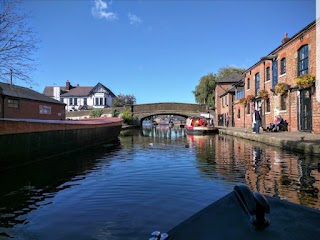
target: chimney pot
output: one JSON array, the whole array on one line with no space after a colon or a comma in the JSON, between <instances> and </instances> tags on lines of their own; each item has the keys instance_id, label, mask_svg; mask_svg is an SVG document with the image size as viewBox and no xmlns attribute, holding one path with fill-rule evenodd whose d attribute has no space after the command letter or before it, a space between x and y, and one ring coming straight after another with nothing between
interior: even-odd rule
<instances>
[{"instance_id":1,"label":"chimney pot","mask_svg":"<svg viewBox=\"0 0 320 240\"><path fill-rule=\"evenodd\" d=\"M70 83L67 79L66 84L66 89L67 91L70 90Z\"/></svg>"}]
</instances>

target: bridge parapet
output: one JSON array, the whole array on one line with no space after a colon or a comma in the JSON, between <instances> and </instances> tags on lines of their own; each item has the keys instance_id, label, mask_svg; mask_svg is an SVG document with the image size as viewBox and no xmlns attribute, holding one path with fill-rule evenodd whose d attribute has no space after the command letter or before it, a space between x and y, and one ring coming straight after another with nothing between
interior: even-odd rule
<instances>
[{"instance_id":1,"label":"bridge parapet","mask_svg":"<svg viewBox=\"0 0 320 240\"><path fill-rule=\"evenodd\" d=\"M166 103L158 103L142 104L138 104L127 106L126 107L129 111L129 108L134 118L141 122L144 118L156 115L177 115L181 116L186 117L194 115L201 113L207 112L207 109L205 104L199 104L179 103L170 102Z\"/></svg>"},{"instance_id":2,"label":"bridge parapet","mask_svg":"<svg viewBox=\"0 0 320 240\"><path fill-rule=\"evenodd\" d=\"M171 112L175 111L184 112L195 112L193 113L202 112L207 112L206 105L202 104L198 104L178 103L173 103L167 102L169 103L160 103L140 104L132 105L132 109L131 110L133 114L143 113L162 112Z\"/></svg>"}]
</instances>

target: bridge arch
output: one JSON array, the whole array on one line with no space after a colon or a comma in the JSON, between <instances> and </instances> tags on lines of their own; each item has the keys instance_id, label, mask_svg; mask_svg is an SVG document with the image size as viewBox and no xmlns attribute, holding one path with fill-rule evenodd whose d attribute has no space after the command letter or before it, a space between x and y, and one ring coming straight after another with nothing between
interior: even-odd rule
<instances>
[{"instance_id":1,"label":"bridge arch","mask_svg":"<svg viewBox=\"0 0 320 240\"><path fill-rule=\"evenodd\" d=\"M157 115L172 115L181 116L186 118L190 116L198 115L201 113L206 113L208 112L207 108L205 104L195 104L185 103L167 102L163 102L161 103L136 104L128 106L126 106L126 108L130 108L133 118L137 120L137 121L141 126L143 119L149 117Z\"/></svg>"}]
</instances>

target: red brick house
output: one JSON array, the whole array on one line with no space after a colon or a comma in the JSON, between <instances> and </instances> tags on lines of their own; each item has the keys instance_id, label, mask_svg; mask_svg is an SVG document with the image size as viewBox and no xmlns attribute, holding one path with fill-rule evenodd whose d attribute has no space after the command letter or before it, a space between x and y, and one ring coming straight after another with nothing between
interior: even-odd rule
<instances>
[{"instance_id":1,"label":"red brick house","mask_svg":"<svg viewBox=\"0 0 320 240\"><path fill-rule=\"evenodd\" d=\"M265 56L261 57L259 61L245 71L243 79L233 86L235 88L233 93L231 88L227 90L217 98L216 105L222 104L222 98L228 95L233 95L235 99L231 108L229 108L229 115L232 114L235 120L235 127L240 127L251 128L252 118L252 110L256 108L260 110L262 117L262 125L265 129L271 123L276 115L280 115L289 123L288 128L289 131L304 131L320 133L320 104L316 99L315 89L316 63L316 22L314 21L290 38L285 34L280 46L275 49ZM314 81L303 86L298 84L297 79L300 77L304 78L307 76ZM217 112L217 115L222 113Z\"/></svg>"},{"instance_id":2,"label":"red brick house","mask_svg":"<svg viewBox=\"0 0 320 240\"><path fill-rule=\"evenodd\" d=\"M65 119L65 104L44 95L33 90L23 87L9 84L5 83L0 83L0 118L7 118L30 119L53 120L58 120Z\"/></svg>"},{"instance_id":3,"label":"red brick house","mask_svg":"<svg viewBox=\"0 0 320 240\"><path fill-rule=\"evenodd\" d=\"M235 122L233 110L234 110L233 107L235 99L235 91L236 89L235 84L236 84L243 78L243 74L234 73L232 73L222 78L218 81L216 82L215 97L215 102L218 103L215 107L216 116L217 118L216 122L218 126L226 126L227 124L227 119L229 122L229 126L235 126Z\"/></svg>"}]
</instances>

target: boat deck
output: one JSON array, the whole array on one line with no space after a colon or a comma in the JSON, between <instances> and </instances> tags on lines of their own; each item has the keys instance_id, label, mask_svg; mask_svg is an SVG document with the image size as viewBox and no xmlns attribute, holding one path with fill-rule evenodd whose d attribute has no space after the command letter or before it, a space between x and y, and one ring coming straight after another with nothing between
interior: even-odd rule
<instances>
[{"instance_id":1,"label":"boat deck","mask_svg":"<svg viewBox=\"0 0 320 240\"><path fill-rule=\"evenodd\" d=\"M234 191L191 217L168 232L170 240L177 240L194 239L198 240L219 239L273 239L291 239L318 239L320 235L320 211L284 201L274 198L266 197L269 203L271 211L265 216L271 221L270 225L263 229L256 228L250 221L249 216L238 200Z\"/></svg>"}]
</instances>

